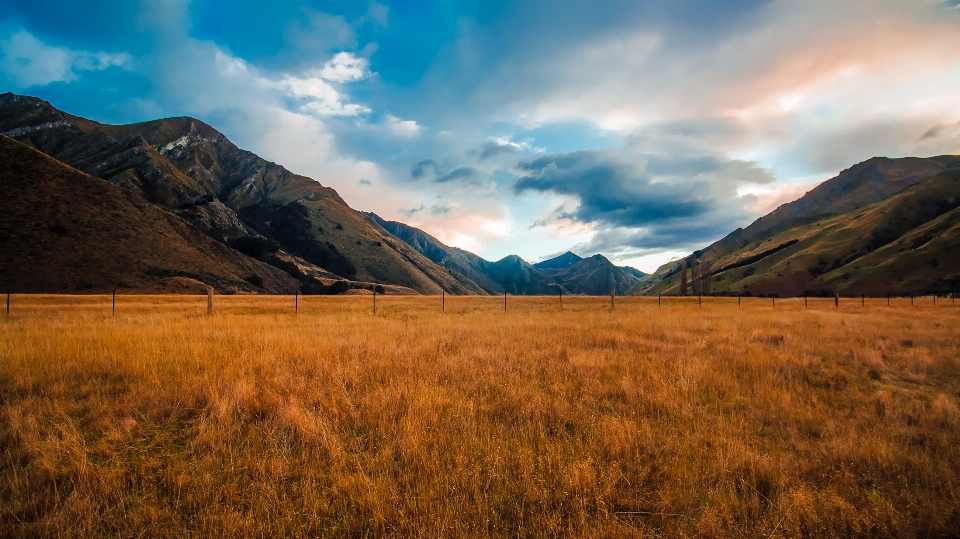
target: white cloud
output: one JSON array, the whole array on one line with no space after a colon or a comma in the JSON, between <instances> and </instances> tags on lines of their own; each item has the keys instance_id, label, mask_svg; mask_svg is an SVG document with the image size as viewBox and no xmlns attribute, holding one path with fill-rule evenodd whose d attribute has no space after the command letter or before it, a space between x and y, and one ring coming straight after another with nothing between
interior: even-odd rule
<instances>
[{"instance_id":1,"label":"white cloud","mask_svg":"<svg viewBox=\"0 0 960 539\"><path fill-rule=\"evenodd\" d=\"M420 131L422 127L413 120L403 120L390 114L386 114L386 124L390 131L399 136L409 137L416 136Z\"/></svg>"},{"instance_id":2,"label":"white cloud","mask_svg":"<svg viewBox=\"0 0 960 539\"><path fill-rule=\"evenodd\" d=\"M366 58L358 57L349 52L338 52L331 60L327 61L319 71L318 76L329 81L343 83L360 81L370 76L369 62Z\"/></svg>"},{"instance_id":3,"label":"white cloud","mask_svg":"<svg viewBox=\"0 0 960 539\"><path fill-rule=\"evenodd\" d=\"M10 35L7 39L0 40L0 52L4 53L0 61L0 69L12 80L22 88L37 85L45 85L54 82L69 82L78 79L78 71L102 70L114 66L123 67L130 63L131 58L127 53L113 54L102 52L75 51L65 48L49 46L37 39L31 34L22 29Z\"/></svg>"}]
</instances>

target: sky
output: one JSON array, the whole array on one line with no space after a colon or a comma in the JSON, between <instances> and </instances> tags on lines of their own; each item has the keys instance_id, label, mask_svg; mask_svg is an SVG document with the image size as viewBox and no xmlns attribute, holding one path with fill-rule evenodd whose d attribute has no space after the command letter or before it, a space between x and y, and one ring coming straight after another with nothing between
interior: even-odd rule
<instances>
[{"instance_id":1,"label":"sky","mask_svg":"<svg viewBox=\"0 0 960 539\"><path fill-rule=\"evenodd\" d=\"M652 272L661 264L709 244L855 164L874 156L925 156L960 153L960 0L805 0L789 1L655 0L476 0L369 1L129 0L118 1L2 0L0 15L0 90L41 97L64 111L105 123L125 123L188 115L212 125L239 146L335 189L352 207L421 228L446 243L494 260L513 253L533 262L570 250L586 257L600 252L617 263Z\"/></svg>"}]
</instances>

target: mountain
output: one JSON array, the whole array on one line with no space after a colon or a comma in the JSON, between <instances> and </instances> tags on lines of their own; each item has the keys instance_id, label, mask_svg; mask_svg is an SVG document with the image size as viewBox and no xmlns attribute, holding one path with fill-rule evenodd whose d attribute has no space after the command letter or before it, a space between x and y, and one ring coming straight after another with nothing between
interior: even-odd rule
<instances>
[{"instance_id":1,"label":"mountain","mask_svg":"<svg viewBox=\"0 0 960 539\"><path fill-rule=\"evenodd\" d=\"M536 268L551 276L569 290L575 293L591 295L607 294L612 286L616 288L617 294L623 294L648 274L631 267L613 265L609 260L599 254L586 259L568 251L558 256L535 264Z\"/></svg>"},{"instance_id":2,"label":"mountain","mask_svg":"<svg viewBox=\"0 0 960 539\"><path fill-rule=\"evenodd\" d=\"M482 268L483 272L502 286L506 292L516 295L551 295L560 293L561 285L539 270L516 255L510 255L500 260L493 262L484 261Z\"/></svg>"},{"instance_id":3,"label":"mountain","mask_svg":"<svg viewBox=\"0 0 960 539\"><path fill-rule=\"evenodd\" d=\"M576 294L595 295L604 295L609 294L611 289L615 289L618 295L624 294L640 280L630 272L614 265L602 255L598 254L579 261L559 271L554 275L554 279L562 284L568 290Z\"/></svg>"},{"instance_id":4,"label":"mountain","mask_svg":"<svg viewBox=\"0 0 960 539\"><path fill-rule=\"evenodd\" d=\"M0 190L0 282L16 292L49 293L103 292L113 289L147 292L201 291L211 284L221 292L294 293L300 284L285 272L246 256L212 239L182 219L157 207L138 195L72 168L8 137L0 136Z\"/></svg>"},{"instance_id":5,"label":"mountain","mask_svg":"<svg viewBox=\"0 0 960 539\"><path fill-rule=\"evenodd\" d=\"M241 150L215 129L191 117L172 118L127 125L107 125L70 115L37 98L0 93L0 132L79 170L111 182L187 220L214 239L233 247L240 240L276 242L281 257L265 257L275 265L290 268L281 261L294 257L313 268L350 280L398 285L424 293L478 293L478 289L464 283L379 226L371 218L350 208L333 189L323 186L312 179L295 174L248 151Z\"/></svg>"},{"instance_id":6,"label":"mountain","mask_svg":"<svg viewBox=\"0 0 960 539\"><path fill-rule=\"evenodd\" d=\"M536 263L534 267L541 270L563 270L584 259L579 256L569 251L568 251L559 256Z\"/></svg>"},{"instance_id":7,"label":"mountain","mask_svg":"<svg viewBox=\"0 0 960 539\"><path fill-rule=\"evenodd\" d=\"M630 293L679 293L682 265L698 269L687 271L691 284L687 292L695 292L699 285L714 293L739 292L758 294L906 293L945 292L960 289L960 237L956 226L960 215L960 156L941 156L932 158L872 159L857 165L828 180L798 200L781 207L742 230L738 229L723 239L681 261L671 262L640 282ZM705 277L693 282L694 273L701 272Z\"/></svg>"},{"instance_id":8,"label":"mountain","mask_svg":"<svg viewBox=\"0 0 960 539\"><path fill-rule=\"evenodd\" d=\"M615 266L602 256L598 255L585 259L571 252L531 265L515 254L494 262L488 261L472 253L456 248L447 246L432 236L414 227L401 223L385 220L371 213L370 217L391 233L434 262L446 268L466 285L472 283L481 288L483 293L492 294L552 295L562 291L569 294L604 295L609 293L611 286L615 287L618 294L623 294L640 280L635 274L646 275L632 268L622 268Z\"/></svg>"},{"instance_id":9,"label":"mountain","mask_svg":"<svg viewBox=\"0 0 960 539\"><path fill-rule=\"evenodd\" d=\"M385 220L373 213L366 214L387 231L403 241L433 262L448 270L451 274L463 287L482 295L491 294L500 294L504 293L504 287L485 273L484 269L489 263L480 257L467 251L445 245L432 236L421 230L403 223Z\"/></svg>"}]
</instances>

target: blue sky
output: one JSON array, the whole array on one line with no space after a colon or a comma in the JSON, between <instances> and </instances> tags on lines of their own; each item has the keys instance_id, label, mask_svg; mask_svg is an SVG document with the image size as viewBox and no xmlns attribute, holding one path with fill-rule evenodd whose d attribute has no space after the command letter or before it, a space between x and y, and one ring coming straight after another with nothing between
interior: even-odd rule
<instances>
[{"instance_id":1,"label":"blue sky","mask_svg":"<svg viewBox=\"0 0 960 539\"><path fill-rule=\"evenodd\" d=\"M5 0L0 15L0 90L40 96L61 109L102 122L124 123L185 114L200 118L225 133L235 144L335 188L354 207L418 226L447 242L495 260L512 252L534 261L571 249L585 256L599 253L650 272L661 263L712 242L850 166L869 157L960 153L960 11L955 0L693 1L499 1L347 2L158 0L99 2Z\"/></svg>"}]
</instances>

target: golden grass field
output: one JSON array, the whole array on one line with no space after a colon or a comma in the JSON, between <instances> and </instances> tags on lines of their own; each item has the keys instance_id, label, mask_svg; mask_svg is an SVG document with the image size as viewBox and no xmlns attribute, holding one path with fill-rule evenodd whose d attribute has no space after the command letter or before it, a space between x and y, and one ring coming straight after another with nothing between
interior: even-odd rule
<instances>
[{"instance_id":1,"label":"golden grass field","mask_svg":"<svg viewBox=\"0 0 960 539\"><path fill-rule=\"evenodd\" d=\"M218 296L212 317L203 296L120 296L112 318L109 296L13 296L11 316L0 319L0 536L7 537L694 537L939 537L960 534L960 305L930 301L843 300L838 310L830 299L780 301L711 299L698 308L695 299L620 298L612 313L607 298L566 297L560 313L556 298L510 298L506 314L500 298L448 297L441 313L439 297L378 297L378 315L371 315L371 296L300 298L296 316L292 297Z\"/></svg>"}]
</instances>

